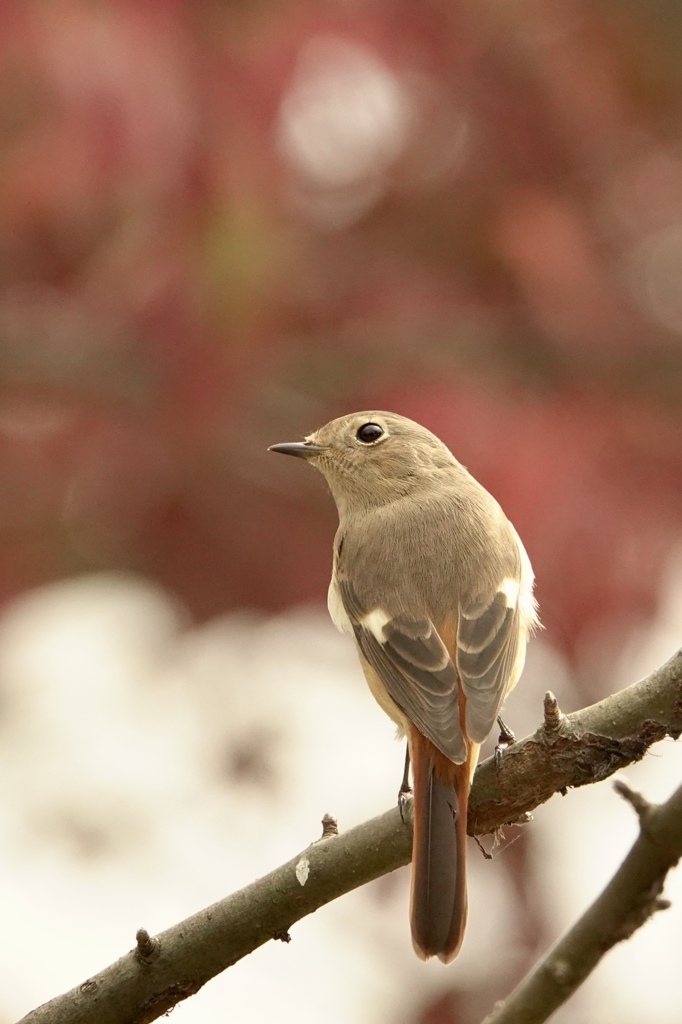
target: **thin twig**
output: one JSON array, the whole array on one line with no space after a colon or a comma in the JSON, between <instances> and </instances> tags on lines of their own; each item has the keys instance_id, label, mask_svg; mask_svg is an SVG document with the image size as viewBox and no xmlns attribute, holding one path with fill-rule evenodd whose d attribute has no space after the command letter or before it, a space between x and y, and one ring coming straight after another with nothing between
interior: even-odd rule
<instances>
[{"instance_id":1,"label":"thin twig","mask_svg":"<svg viewBox=\"0 0 682 1024\"><path fill-rule=\"evenodd\" d=\"M668 903L660 897L667 874L677 863L682 855L682 785L664 805L649 805L637 794L633 794L626 785L620 784L615 788L632 803L640 818L640 834L621 866L598 898L506 1000L496 1006L483 1024L542 1024L573 994L603 957L616 943L628 939L655 912L667 907Z\"/></svg>"}]
</instances>

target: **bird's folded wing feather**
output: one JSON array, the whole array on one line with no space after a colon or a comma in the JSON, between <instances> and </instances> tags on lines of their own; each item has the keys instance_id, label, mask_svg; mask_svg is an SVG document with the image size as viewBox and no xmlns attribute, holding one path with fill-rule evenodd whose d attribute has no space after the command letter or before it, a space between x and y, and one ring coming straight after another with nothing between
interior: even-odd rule
<instances>
[{"instance_id":1,"label":"bird's folded wing feather","mask_svg":"<svg viewBox=\"0 0 682 1024\"><path fill-rule=\"evenodd\" d=\"M428 618L412 619L404 615L391 616L378 609L363 608L350 581L340 575L338 581L339 591L362 654L380 678L394 702L434 745L457 764L466 760L466 747L461 728L458 695L458 675L466 702L466 731L469 742L482 743L491 731L505 696L516 680L522 659L518 599L518 589L510 591L509 580L487 598L475 600L459 610L456 658L455 666L435 626Z\"/></svg>"},{"instance_id":2,"label":"bird's folded wing feather","mask_svg":"<svg viewBox=\"0 0 682 1024\"><path fill-rule=\"evenodd\" d=\"M466 726L469 739L480 744L490 733L506 693L516 681L513 676L518 666L520 638L518 597L518 586L515 594L507 585L493 594L490 599L477 600L460 609L456 658L457 668L466 699Z\"/></svg>"},{"instance_id":3,"label":"bird's folded wing feather","mask_svg":"<svg viewBox=\"0 0 682 1024\"><path fill-rule=\"evenodd\" d=\"M380 609L367 609L362 606L351 583L347 578L338 577L338 586L342 602L351 622L360 651L378 676L394 702L428 739L453 762L463 763L468 755L460 724L457 672L448 652L434 625L428 618L414 620L404 615L392 616Z\"/></svg>"}]
</instances>

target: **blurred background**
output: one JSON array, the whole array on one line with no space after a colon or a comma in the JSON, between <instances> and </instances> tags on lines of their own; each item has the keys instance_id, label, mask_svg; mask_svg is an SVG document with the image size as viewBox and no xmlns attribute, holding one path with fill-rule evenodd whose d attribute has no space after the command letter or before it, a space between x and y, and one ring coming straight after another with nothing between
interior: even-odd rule
<instances>
[{"instance_id":1,"label":"blurred background","mask_svg":"<svg viewBox=\"0 0 682 1024\"><path fill-rule=\"evenodd\" d=\"M401 0L134 0L4 0L0 12L0 852L2 1024L88 977L130 948L139 925L156 932L271 869L316 838L325 811L348 827L394 803L404 754L365 688L350 641L335 634L324 608L336 514L320 476L265 451L270 443L298 439L336 415L364 408L396 410L429 426L500 501L524 540L536 572L545 633L531 645L525 684L511 698L505 717L520 736L538 725L543 690L553 688L566 712L592 702L658 666L680 643L682 612L682 10L667 0L432 0L418 4ZM511 830L490 863L471 850L471 923L463 955L448 969L413 958L407 921L407 872L397 872L294 926L291 944L262 948L175 1011L178 1021L317 1022L321 1007L331 1024L475 1024L600 890L636 836L634 817L605 784L556 797L525 830ZM682 884L674 881L679 903L612 955L556 1020L568 1024L679 1020L678 958ZM629 776L652 800L667 797L682 777L680 750L664 742Z\"/></svg>"}]
</instances>

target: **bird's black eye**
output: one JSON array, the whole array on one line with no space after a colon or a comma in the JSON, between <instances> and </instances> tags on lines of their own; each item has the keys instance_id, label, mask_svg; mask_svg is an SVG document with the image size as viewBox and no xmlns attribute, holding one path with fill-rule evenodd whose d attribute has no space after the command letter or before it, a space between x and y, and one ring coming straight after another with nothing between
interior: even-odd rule
<instances>
[{"instance_id":1,"label":"bird's black eye","mask_svg":"<svg viewBox=\"0 0 682 1024\"><path fill-rule=\"evenodd\" d=\"M382 427L375 423L370 422L363 425L357 430L356 435L357 439L364 444L370 444L376 441L384 435L384 431Z\"/></svg>"}]
</instances>

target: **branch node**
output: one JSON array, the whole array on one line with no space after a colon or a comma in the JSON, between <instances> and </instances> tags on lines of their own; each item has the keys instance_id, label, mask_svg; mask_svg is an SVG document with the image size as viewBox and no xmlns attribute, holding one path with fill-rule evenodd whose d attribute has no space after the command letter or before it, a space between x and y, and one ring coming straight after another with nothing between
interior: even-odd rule
<instances>
[{"instance_id":1,"label":"branch node","mask_svg":"<svg viewBox=\"0 0 682 1024\"><path fill-rule=\"evenodd\" d=\"M336 818L328 814L324 814L322 821L322 831L321 840L325 840L338 835L339 831L338 823Z\"/></svg>"},{"instance_id":2,"label":"branch node","mask_svg":"<svg viewBox=\"0 0 682 1024\"><path fill-rule=\"evenodd\" d=\"M615 780L613 785L617 793L631 805L637 814L641 822L651 810L652 805L639 793L631 788L625 779L621 777Z\"/></svg>"},{"instance_id":3,"label":"branch node","mask_svg":"<svg viewBox=\"0 0 682 1024\"><path fill-rule=\"evenodd\" d=\"M653 912L663 911L669 909L672 905L671 901L664 898L660 897L654 900L652 908Z\"/></svg>"},{"instance_id":4,"label":"branch node","mask_svg":"<svg viewBox=\"0 0 682 1024\"><path fill-rule=\"evenodd\" d=\"M565 716L560 710L557 699L551 691L547 691L545 695L543 703L544 717L544 728L545 732L550 734L558 732Z\"/></svg>"},{"instance_id":5,"label":"branch node","mask_svg":"<svg viewBox=\"0 0 682 1024\"><path fill-rule=\"evenodd\" d=\"M154 956L158 951L158 942L148 934L145 928L139 928L136 934L136 945L135 954L138 959L145 963L149 963Z\"/></svg>"},{"instance_id":6,"label":"branch node","mask_svg":"<svg viewBox=\"0 0 682 1024\"><path fill-rule=\"evenodd\" d=\"M273 934L273 939L287 944L291 942L291 937L290 933L286 930L279 930Z\"/></svg>"}]
</instances>

